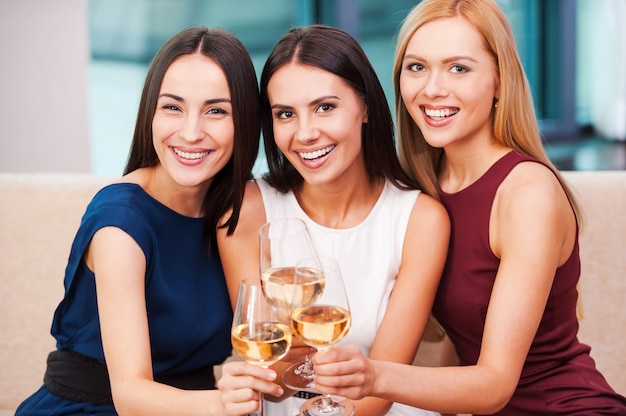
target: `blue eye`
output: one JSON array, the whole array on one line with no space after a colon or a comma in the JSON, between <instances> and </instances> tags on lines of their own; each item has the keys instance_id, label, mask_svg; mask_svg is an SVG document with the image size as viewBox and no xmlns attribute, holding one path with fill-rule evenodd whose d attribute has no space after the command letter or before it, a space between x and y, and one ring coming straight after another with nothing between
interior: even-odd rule
<instances>
[{"instance_id":1,"label":"blue eye","mask_svg":"<svg viewBox=\"0 0 626 416\"><path fill-rule=\"evenodd\" d=\"M424 66L422 64L416 63L412 63L406 66L409 71L415 72L419 72L424 70Z\"/></svg>"},{"instance_id":2,"label":"blue eye","mask_svg":"<svg viewBox=\"0 0 626 416\"><path fill-rule=\"evenodd\" d=\"M455 65L451 67L451 72L456 73L463 73L468 72L468 68L462 65Z\"/></svg>"}]
</instances>

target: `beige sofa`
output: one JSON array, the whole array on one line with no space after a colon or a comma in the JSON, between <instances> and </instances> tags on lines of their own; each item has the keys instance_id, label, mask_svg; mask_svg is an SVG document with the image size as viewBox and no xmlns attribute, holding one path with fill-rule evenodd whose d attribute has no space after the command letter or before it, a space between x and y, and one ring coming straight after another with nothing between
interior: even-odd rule
<instances>
[{"instance_id":1,"label":"beige sofa","mask_svg":"<svg viewBox=\"0 0 626 416\"><path fill-rule=\"evenodd\" d=\"M63 293L62 279L70 245L85 207L95 192L113 178L76 174L0 174L0 416L12 414L19 403L41 385L47 353L54 348L54 341L49 332L53 312ZM600 171L596 172L565 172L566 177L579 196L586 214L581 243L583 274L580 285L584 317L581 322L580 339L592 345L592 355L608 380L618 392L626 395L626 308L623 303L626 298L626 171ZM445 343L424 343L415 362L428 365L438 365L446 360Z\"/></svg>"}]
</instances>

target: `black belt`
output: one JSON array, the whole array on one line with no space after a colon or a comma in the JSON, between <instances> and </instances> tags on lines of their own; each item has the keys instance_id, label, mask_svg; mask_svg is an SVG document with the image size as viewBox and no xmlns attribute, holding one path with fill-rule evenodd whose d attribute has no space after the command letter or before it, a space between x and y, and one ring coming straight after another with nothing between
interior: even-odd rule
<instances>
[{"instance_id":1,"label":"black belt","mask_svg":"<svg viewBox=\"0 0 626 416\"><path fill-rule=\"evenodd\" d=\"M46 372L44 376L44 384L49 391L63 398L78 402L89 402L99 405L112 405L113 403L108 373L106 365L95 359L70 351L53 351L48 355ZM155 376L155 381L185 390L208 390L215 389L215 378L212 364L188 372Z\"/></svg>"},{"instance_id":2,"label":"black belt","mask_svg":"<svg viewBox=\"0 0 626 416\"><path fill-rule=\"evenodd\" d=\"M298 391L297 393L292 396L295 397L299 397L297 398L307 399L307 400L311 398L321 396L321 394L320 393L305 391Z\"/></svg>"}]
</instances>

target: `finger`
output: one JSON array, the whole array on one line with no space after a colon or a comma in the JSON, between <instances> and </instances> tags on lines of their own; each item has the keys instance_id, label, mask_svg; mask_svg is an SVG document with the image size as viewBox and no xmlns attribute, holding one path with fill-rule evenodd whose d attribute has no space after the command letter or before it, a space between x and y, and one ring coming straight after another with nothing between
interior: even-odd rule
<instances>
[{"instance_id":1,"label":"finger","mask_svg":"<svg viewBox=\"0 0 626 416\"><path fill-rule=\"evenodd\" d=\"M360 387L328 387L315 384L312 388L321 393L339 396L352 400L359 400L367 396Z\"/></svg>"},{"instance_id":2,"label":"finger","mask_svg":"<svg viewBox=\"0 0 626 416\"><path fill-rule=\"evenodd\" d=\"M275 376L270 380L263 379L247 375L236 376L224 375L218 382L218 389L224 394L232 394L232 392L251 391L256 393L260 392L278 397L284 393L282 387L274 381ZM252 393L244 395L241 392L237 398L239 401L248 400L252 397Z\"/></svg>"},{"instance_id":3,"label":"finger","mask_svg":"<svg viewBox=\"0 0 626 416\"><path fill-rule=\"evenodd\" d=\"M321 393L342 396L353 400L357 400L367 396L365 378L359 374L354 375L332 376L320 376L316 374L316 382L312 388Z\"/></svg>"},{"instance_id":4,"label":"finger","mask_svg":"<svg viewBox=\"0 0 626 416\"><path fill-rule=\"evenodd\" d=\"M276 373L273 369L256 366L243 361L237 361L225 364L222 369L222 377L229 376L229 377L250 376L267 380L276 380Z\"/></svg>"},{"instance_id":5,"label":"finger","mask_svg":"<svg viewBox=\"0 0 626 416\"><path fill-rule=\"evenodd\" d=\"M257 393L256 399L254 399L242 402L234 402L224 403L224 410L225 415L230 416L236 416L245 415L256 412L259 406L258 395Z\"/></svg>"},{"instance_id":6,"label":"finger","mask_svg":"<svg viewBox=\"0 0 626 416\"><path fill-rule=\"evenodd\" d=\"M360 352L358 349L356 350L350 346L344 346L338 347L331 348L325 351L318 351L314 356L314 360L316 364L320 364L335 363L344 361L348 361L356 358L360 356Z\"/></svg>"},{"instance_id":7,"label":"finger","mask_svg":"<svg viewBox=\"0 0 626 416\"><path fill-rule=\"evenodd\" d=\"M236 390L221 390L221 396L225 415L238 415L247 414L255 410L258 406L258 394L251 389L240 389Z\"/></svg>"}]
</instances>

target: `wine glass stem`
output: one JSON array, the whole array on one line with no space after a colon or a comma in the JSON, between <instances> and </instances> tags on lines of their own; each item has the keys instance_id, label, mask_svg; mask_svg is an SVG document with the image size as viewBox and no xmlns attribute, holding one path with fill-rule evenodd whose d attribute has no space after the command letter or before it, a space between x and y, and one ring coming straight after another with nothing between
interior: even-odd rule
<instances>
[{"instance_id":1,"label":"wine glass stem","mask_svg":"<svg viewBox=\"0 0 626 416\"><path fill-rule=\"evenodd\" d=\"M315 375L314 370L314 363L312 359L312 355L308 354L305 356L305 360L303 364L300 368L298 368L299 373L303 378L307 380L313 380Z\"/></svg>"},{"instance_id":2,"label":"wine glass stem","mask_svg":"<svg viewBox=\"0 0 626 416\"><path fill-rule=\"evenodd\" d=\"M257 416L264 416L264 396L262 392L259 392L259 406L257 414Z\"/></svg>"}]
</instances>

